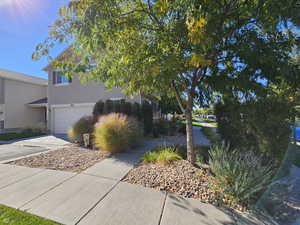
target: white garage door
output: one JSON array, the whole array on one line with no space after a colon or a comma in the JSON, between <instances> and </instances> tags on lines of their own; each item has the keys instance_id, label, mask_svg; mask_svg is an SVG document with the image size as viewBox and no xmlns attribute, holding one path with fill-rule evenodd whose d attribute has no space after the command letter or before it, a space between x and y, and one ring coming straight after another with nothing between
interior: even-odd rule
<instances>
[{"instance_id":1,"label":"white garage door","mask_svg":"<svg viewBox=\"0 0 300 225\"><path fill-rule=\"evenodd\" d=\"M63 134L67 133L68 129L72 127L74 123L78 121L81 117L86 116L88 116L92 114L93 106L75 106L71 107L61 107L53 108L53 117L52 117L54 121L53 126L54 133L59 134Z\"/></svg>"}]
</instances>

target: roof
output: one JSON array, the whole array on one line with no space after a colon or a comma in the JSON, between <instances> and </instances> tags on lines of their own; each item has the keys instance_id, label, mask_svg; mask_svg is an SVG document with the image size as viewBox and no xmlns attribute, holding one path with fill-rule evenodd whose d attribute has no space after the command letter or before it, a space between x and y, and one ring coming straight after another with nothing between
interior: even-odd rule
<instances>
[{"instance_id":1,"label":"roof","mask_svg":"<svg viewBox=\"0 0 300 225\"><path fill-rule=\"evenodd\" d=\"M67 47L65 50L63 50L56 58L55 56L55 60L60 61L64 60L67 56L67 58L72 57L73 53L72 48L72 46ZM43 68L44 71L48 71L54 68L53 67L52 62L51 61L48 65Z\"/></svg>"},{"instance_id":2,"label":"roof","mask_svg":"<svg viewBox=\"0 0 300 225\"><path fill-rule=\"evenodd\" d=\"M46 98L42 98L44 99L41 99L34 101L30 103L27 103L31 105L37 104L39 105L42 104L47 104L48 103L48 99Z\"/></svg>"},{"instance_id":3,"label":"roof","mask_svg":"<svg viewBox=\"0 0 300 225\"><path fill-rule=\"evenodd\" d=\"M21 81L27 83L39 85L43 86L47 86L48 84L48 80L31 76L32 75L28 75L21 73L16 72L3 69L0 69L0 78L3 78L17 81Z\"/></svg>"}]
</instances>

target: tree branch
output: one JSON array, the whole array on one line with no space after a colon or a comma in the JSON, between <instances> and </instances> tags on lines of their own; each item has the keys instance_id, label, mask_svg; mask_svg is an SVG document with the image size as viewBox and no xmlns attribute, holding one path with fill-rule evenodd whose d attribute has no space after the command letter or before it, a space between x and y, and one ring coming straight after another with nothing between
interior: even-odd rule
<instances>
[{"instance_id":1,"label":"tree branch","mask_svg":"<svg viewBox=\"0 0 300 225\"><path fill-rule=\"evenodd\" d=\"M177 89L174 81L172 81L172 87L174 90L176 98L178 102L180 108L185 115L185 113L186 111L182 100L180 96L179 91Z\"/></svg>"}]
</instances>

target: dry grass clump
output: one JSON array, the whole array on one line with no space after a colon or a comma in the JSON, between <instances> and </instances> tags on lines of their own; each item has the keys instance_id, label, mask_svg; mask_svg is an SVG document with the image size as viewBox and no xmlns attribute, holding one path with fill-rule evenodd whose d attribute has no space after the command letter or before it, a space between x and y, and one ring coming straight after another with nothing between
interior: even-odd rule
<instances>
[{"instance_id":1,"label":"dry grass clump","mask_svg":"<svg viewBox=\"0 0 300 225\"><path fill-rule=\"evenodd\" d=\"M112 113L107 115L101 116L95 126L94 131L94 143L96 147L102 150L107 151L112 153L124 151L131 147L136 146L140 140L142 136L141 134L141 130L138 123L136 119L127 116L123 114L117 113Z\"/></svg>"}]
</instances>

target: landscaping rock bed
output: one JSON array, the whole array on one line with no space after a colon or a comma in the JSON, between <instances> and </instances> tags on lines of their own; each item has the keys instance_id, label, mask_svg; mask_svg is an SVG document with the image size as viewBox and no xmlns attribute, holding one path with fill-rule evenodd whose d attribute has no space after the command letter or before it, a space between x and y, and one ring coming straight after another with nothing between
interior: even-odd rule
<instances>
[{"instance_id":1,"label":"landscaping rock bed","mask_svg":"<svg viewBox=\"0 0 300 225\"><path fill-rule=\"evenodd\" d=\"M81 172L86 169L92 166L98 162L109 156L107 153L103 153L99 151L90 150L78 146L74 144L65 147L61 149L53 151L22 159L9 163L12 164L35 168L43 168L47 169L67 171L74 172Z\"/></svg>"},{"instance_id":2,"label":"landscaping rock bed","mask_svg":"<svg viewBox=\"0 0 300 225\"><path fill-rule=\"evenodd\" d=\"M209 190L208 186L209 176L207 172L202 169L194 168L189 162L185 160L181 160L168 165L158 164L141 164L131 170L128 174L124 179L124 181L129 183L142 185L146 187L157 189L179 194L184 197L191 198L200 199L205 202L216 203L218 202L210 200L214 195L214 191Z\"/></svg>"},{"instance_id":3,"label":"landscaping rock bed","mask_svg":"<svg viewBox=\"0 0 300 225\"><path fill-rule=\"evenodd\" d=\"M205 203L210 203L217 206L226 205L234 209L241 211L246 211L246 207L232 201L229 196L224 196L220 200L221 190L217 188L211 188L210 182L212 181L212 177L206 170L194 167L187 160L180 160L167 165L161 164L139 164L127 174L123 181L133 184L138 184L147 187L178 194L184 197L189 198L198 199Z\"/></svg>"}]
</instances>

